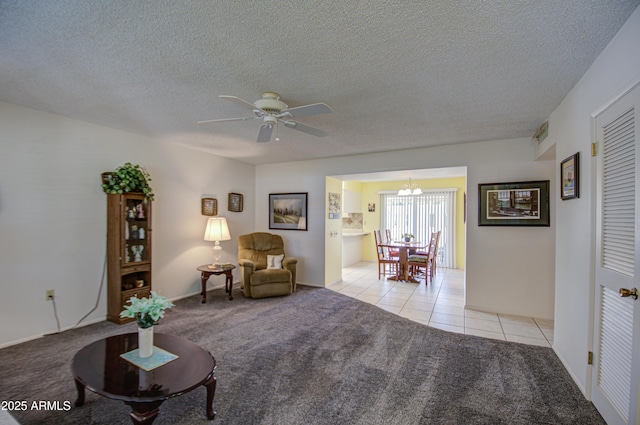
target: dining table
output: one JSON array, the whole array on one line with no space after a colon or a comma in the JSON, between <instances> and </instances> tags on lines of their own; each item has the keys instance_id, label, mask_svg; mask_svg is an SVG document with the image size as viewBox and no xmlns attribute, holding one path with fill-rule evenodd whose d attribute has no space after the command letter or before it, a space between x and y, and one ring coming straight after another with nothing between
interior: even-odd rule
<instances>
[{"instance_id":1,"label":"dining table","mask_svg":"<svg viewBox=\"0 0 640 425\"><path fill-rule=\"evenodd\" d=\"M409 255L417 250L424 250L427 246L424 242L414 241L407 242L403 241L388 241L379 245L382 247L399 251L399 265L400 269L398 275L389 277L388 280L402 281L415 283L419 283L419 281L413 278L409 273L409 268L407 264Z\"/></svg>"}]
</instances>

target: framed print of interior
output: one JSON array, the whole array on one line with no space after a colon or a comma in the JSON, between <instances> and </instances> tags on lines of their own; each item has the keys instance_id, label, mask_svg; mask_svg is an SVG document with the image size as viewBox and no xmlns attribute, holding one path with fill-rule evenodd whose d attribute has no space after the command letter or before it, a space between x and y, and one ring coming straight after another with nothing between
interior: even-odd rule
<instances>
[{"instance_id":1,"label":"framed print of interior","mask_svg":"<svg viewBox=\"0 0 640 425\"><path fill-rule=\"evenodd\" d=\"M549 199L549 180L537 181L478 184L478 226L550 226Z\"/></svg>"},{"instance_id":2,"label":"framed print of interior","mask_svg":"<svg viewBox=\"0 0 640 425\"><path fill-rule=\"evenodd\" d=\"M243 210L243 195L238 193L229 193L228 198L228 210L232 212L242 212Z\"/></svg>"},{"instance_id":3,"label":"framed print of interior","mask_svg":"<svg viewBox=\"0 0 640 425\"><path fill-rule=\"evenodd\" d=\"M269 194L269 229L298 230L307 231L307 203L308 193L276 193L274 194Z\"/></svg>"},{"instance_id":4,"label":"framed print of interior","mask_svg":"<svg viewBox=\"0 0 640 425\"><path fill-rule=\"evenodd\" d=\"M579 152L570 156L561 162L560 168L561 174L561 199L564 200L579 198Z\"/></svg>"}]
</instances>

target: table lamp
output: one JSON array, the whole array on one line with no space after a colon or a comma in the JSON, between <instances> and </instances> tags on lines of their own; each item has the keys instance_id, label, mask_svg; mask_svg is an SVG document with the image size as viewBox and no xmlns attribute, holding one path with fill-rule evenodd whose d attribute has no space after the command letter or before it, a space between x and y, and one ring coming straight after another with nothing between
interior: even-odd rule
<instances>
[{"instance_id":1,"label":"table lamp","mask_svg":"<svg viewBox=\"0 0 640 425\"><path fill-rule=\"evenodd\" d=\"M230 240L231 238L226 218L222 217L213 217L208 219L207 226L205 231L204 240L207 241L215 241L213 248L212 246L213 256L215 261L214 266L219 266L219 260L222 254L222 248L219 241Z\"/></svg>"}]
</instances>

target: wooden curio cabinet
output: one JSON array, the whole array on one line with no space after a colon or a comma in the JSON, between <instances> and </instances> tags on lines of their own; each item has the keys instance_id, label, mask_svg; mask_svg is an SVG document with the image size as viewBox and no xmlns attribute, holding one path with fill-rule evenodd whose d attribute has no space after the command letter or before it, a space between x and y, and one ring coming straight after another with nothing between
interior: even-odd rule
<instances>
[{"instance_id":1,"label":"wooden curio cabinet","mask_svg":"<svg viewBox=\"0 0 640 425\"><path fill-rule=\"evenodd\" d=\"M108 194L107 217L108 295L108 306L107 319L118 324L128 323L134 319L120 319L120 313L131 296L142 298L150 296L151 286L151 246L152 230L151 225L152 205L150 201L145 202L145 195L136 193L129 193L121 195Z\"/></svg>"}]
</instances>

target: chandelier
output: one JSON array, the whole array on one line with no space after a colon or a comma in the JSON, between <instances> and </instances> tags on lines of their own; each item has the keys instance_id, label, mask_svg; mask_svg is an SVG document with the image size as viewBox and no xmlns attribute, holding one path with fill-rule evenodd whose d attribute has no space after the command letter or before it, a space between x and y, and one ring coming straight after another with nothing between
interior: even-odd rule
<instances>
[{"instance_id":1,"label":"chandelier","mask_svg":"<svg viewBox=\"0 0 640 425\"><path fill-rule=\"evenodd\" d=\"M407 186L406 184L402 186L400 190L398 192L398 196L415 195L421 195L423 191L419 188L417 184L412 184L411 182L411 178L409 178L409 183Z\"/></svg>"}]
</instances>

